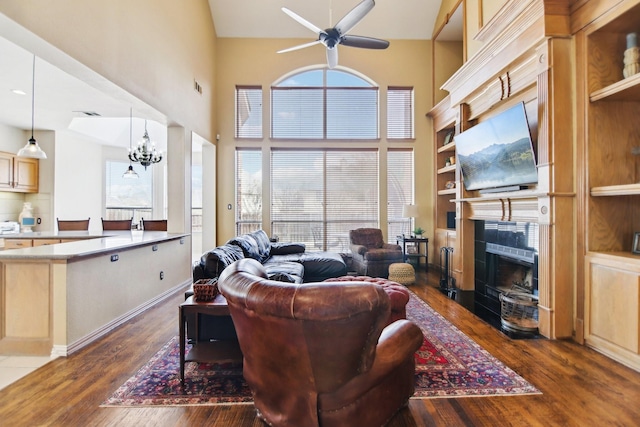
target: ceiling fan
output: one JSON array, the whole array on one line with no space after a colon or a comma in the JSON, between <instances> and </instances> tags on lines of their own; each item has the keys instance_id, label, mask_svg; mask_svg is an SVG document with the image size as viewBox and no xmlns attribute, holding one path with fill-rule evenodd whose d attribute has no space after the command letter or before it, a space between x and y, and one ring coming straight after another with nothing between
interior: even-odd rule
<instances>
[{"instance_id":1,"label":"ceiling fan","mask_svg":"<svg viewBox=\"0 0 640 427\"><path fill-rule=\"evenodd\" d=\"M312 46L321 43L326 46L327 60L329 68L334 68L338 62L338 53L337 48L340 44L346 46L370 49L386 49L389 45L389 41L369 37L350 35L346 34L366 16L375 5L374 0L363 0L341 19L334 27L323 30L308 21L286 7L282 7L282 11L305 27L318 34L318 39L312 42L296 46L278 51L278 53L284 53Z\"/></svg>"}]
</instances>

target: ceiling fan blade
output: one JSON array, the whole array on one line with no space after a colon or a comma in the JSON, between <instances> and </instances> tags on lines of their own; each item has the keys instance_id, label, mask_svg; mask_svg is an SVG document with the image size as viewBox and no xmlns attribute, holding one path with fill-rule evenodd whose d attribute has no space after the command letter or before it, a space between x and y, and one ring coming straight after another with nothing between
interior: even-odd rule
<instances>
[{"instance_id":1,"label":"ceiling fan blade","mask_svg":"<svg viewBox=\"0 0 640 427\"><path fill-rule=\"evenodd\" d=\"M375 6L374 0L364 0L356 6L339 21L334 28L342 35L346 34L349 31Z\"/></svg>"},{"instance_id":2,"label":"ceiling fan blade","mask_svg":"<svg viewBox=\"0 0 640 427\"><path fill-rule=\"evenodd\" d=\"M321 29L308 21L289 9L285 7L282 7L282 11L284 12L299 23L312 31L317 34L324 33L324 30Z\"/></svg>"},{"instance_id":3,"label":"ceiling fan blade","mask_svg":"<svg viewBox=\"0 0 640 427\"><path fill-rule=\"evenodd\" d=\"M328 67L331 69L335 67L338 63L338 51L337 46L335 47L326 49L327 53L326 52Z\"/></svg>"},{"instance_id":4,"label":"ceiling fan blade","mask_svg":"<svg viewBox=\"0 0 640 427\"><path fill-rule=\"evenodd\" d=\"M351 35L347 36L343 36L340 43L345 46L362 48L373 49L385 49L389 46L389 42L385 40L375 38L360 36Z\"/></svg>"},{"instance_id":5,"label":"ceiling fan blade","mask_svg":"<svg viewBox=\"0 0 640 427\"><path fill-rule=\"evenodd\" d=\"M321 40L315 40L315 41L295 46L281 50L277 51L277 53L284 53L301 49L312 46L317 44L321 44Z\"/></svg>"}]
</instances>

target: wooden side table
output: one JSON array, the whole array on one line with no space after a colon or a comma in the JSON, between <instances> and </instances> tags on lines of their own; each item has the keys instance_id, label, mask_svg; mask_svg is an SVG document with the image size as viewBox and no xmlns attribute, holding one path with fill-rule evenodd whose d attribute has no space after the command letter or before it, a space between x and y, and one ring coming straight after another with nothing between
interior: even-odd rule
<instances>
[{"instance_id":1,"label":"wooden side table","mask_svg":"<svg viewBox=\"0 0 640 427\"><path fill-rule=\"evenodd\" d=\"M184 381L185 362L191 362L224 363L228 362L235 363L242 363L242 354L237 340L226 340L204 341L194 342L190 351L185 356L186 350L186 320L188 315L193 314L195 318L195 327L194 336L198 338L199 315L203 314L211 316L230 317L228 305L226 300L222 295L218 294L213 301L195 301L193 295L186 299L179 307L180 362L180 380Z\"/></svg>"},{"instance_id":2,"label":"wooden side table","mask_svg":"<svg viewBox=\"0 0 640 427\"><path fill-rule=\"evenodd\" d=\"M416 259L416 267L420 267L420 260L424 258L425 264L425 271L428 271L428 238L422 238L402 236L397 236L396 243L402 246L403 260L406 264L406 262L411 259ZM415 253L407 253L407 243L415 245L417 252ZM424 253L421 249L424 243Z\"/></svg>"}]
</instances>

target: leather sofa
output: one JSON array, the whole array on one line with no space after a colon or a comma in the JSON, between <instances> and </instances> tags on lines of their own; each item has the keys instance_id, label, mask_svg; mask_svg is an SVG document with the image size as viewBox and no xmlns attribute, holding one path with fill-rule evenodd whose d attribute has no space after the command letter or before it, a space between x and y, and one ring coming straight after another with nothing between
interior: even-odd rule
<instances>
[{"instance_id":1,"label":"leather sofa","mask_svg":"<svg viewBox=\"0 0 640 427\"><path fill-rule=\"evenodd\" d=\"M353 281L295 284L269 280L263 266L255 260L242 259L223 270L218 282L219 290L227 300L243 354L243 374L251 390L258 416L271 426L380 426L386 424L414 393L415 379L415 353L423 342L423 335L419 327L407 320L398 320L386 326L390 311L389 297L382 286L368 282Z\"/></svg>"},{"instance_id":2,"label":"leather sofa","mask_svg":"<svg viewBox=\"0 0 640 427\"><path fill-rule=\"evenodd\" d=\"M262 264L269 278L278 281L296 283L315 281L319 282L329 278L343 276L347 271L347 266L340 254L331 252L306 252L305 244L297 243L282 243L272 242L263 230L258 230L254 232L232 238L224 244L204 253L199 261L194 262L192 273L193 280L217 278L232 263L241 259L253 259ZM197 341L202 341L235 339L235 330L230 318L202 316L199 324ZM187 317L187 335L190 340L195 340L194 331L195 319ZM193 290L189 289L184 296L187 297L193 294Z\"/></svg>"},{"instance_id":3,"label":"leather sofa","mask_svg":"<svg viewBox=\"0 0 640 427\"><path fill-rule=\"evenodd\" d=\"M271 242L264 230L258 230L254 232L232 238L224 244L204 253L199 261L195 262L193 266L193 282L205 278L217 278L228 265L240 259L247 258L252 258L264 265L269 278L280 281L298 283L313 281L320 281L333 277L345 275L347 271L347 266L341 255L333 252L306 252L305 244L297 243L281 243Z\"/></svg>"}]
</instances>

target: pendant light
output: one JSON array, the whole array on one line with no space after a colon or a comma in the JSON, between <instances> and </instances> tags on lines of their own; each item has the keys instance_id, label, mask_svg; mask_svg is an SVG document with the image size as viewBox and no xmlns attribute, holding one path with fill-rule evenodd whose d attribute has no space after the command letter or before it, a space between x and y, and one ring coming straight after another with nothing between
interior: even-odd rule
<instances>
[{"instance_id":1,"label":"pendant light","mask_svg":"<svg viewBox=\"0 0 640 427\"><path fill-rule=\"evenodd\" d=\"M125 172L122 177L126 179L135 179L139 178L139 176L134 170L132 166L132 162L130 158L130 164L128 168ZM130 140L129 153L131 153L132 149L132 108L130 108Z\"/></svg>"},{"instance_id":2,"label":"pendant light","mask_svg":"<svg viewBox=\"0 0 640 427\"><path fill-rule=\"evenodd\" d=\"M40 148L37 142L34 137L34 111L35 89L35 64L36 58L34 54L33 61L32 90L32 103L31 126L31 137L23 148L18 151L17 156L20 157L25 157L41 159L46 159L47 157L46 153Z\"/></svg>"}]
</instances>

